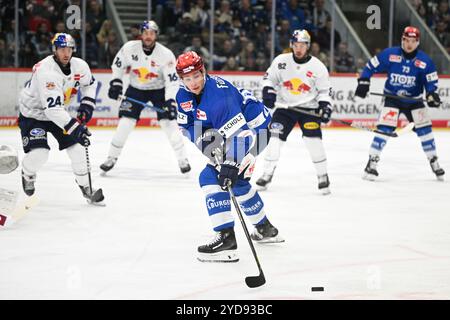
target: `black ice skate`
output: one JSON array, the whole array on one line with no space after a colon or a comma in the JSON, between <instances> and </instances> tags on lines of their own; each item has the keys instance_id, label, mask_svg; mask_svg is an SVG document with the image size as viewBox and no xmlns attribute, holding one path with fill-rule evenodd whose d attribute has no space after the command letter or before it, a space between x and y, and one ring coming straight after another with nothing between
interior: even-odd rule
<instances>
[{"instance_id":1,"label":"black ice skate","mask_svg":"<svg viewBox=\"0 0 450 320\"><path fill-rule=\"evenodd\" d=\"M369 156L369 160L365 168L364 172L363 179L371 181L374 181L378 176L379 175L377 170L376 169L379 159L380 159L379 156Z\"/></svg>"},{"instance_id":2,"label":"black ice skate","mask_svg":"<svg viewBox=\"0 0 450 320\"><path fill-rule=\"evenodd\" d=\"M258 186L258 190L266 190L268 186L268 184L272 181L273 175L274 174L270 174L264 173L263 176L256 181L256 185Z\"/></svg>"},{"instance_id":3,"label":"black ice skate","mask_svg":"<svg viewBox=\"0 0 450 320\"><path fill-rule=\"evenodd\" d=\"M32 175L30 176L25 174L22 169L22 184L24 192L29 196L31 196L33 195L35 191L35 187L34 184L36 180L36 175Z\"/></svg>"},{"instance_id":4,"label":"black ice skate","mask_svg":"<svg viewBox=\"0 0 450 320\"><path fill-rule=\"evenodd\" d=\"M439 181L444 181L444 176L445 172L440 166L437 160L438 160L437 156L433 156L430 160L429 158L431 168L434 173Z\"/></svg>"},{"instance_id":5,"label":"black ice skate","mask_svg":"<svg viewBox=\"0 0 450 320\"><path fill-rule=\"evenodd\" d=\"M208 243L204 245L198 247L198 260L202 262L235 262L239 261L237 253L237 245L234 230L233 228L227 228L216 233L216 236Z\"/></svg>"},{"instance_id":6,"label":"black ice skate","mask_svg":"<svg viewBox=\"0 0 450 320\"><path fill-rule=\"evenodd\" d=\"M180 160L179 163L179 167L182 174L188 173L191 169L190 165L187 159L183 159L185 160Z\"/></svg>"},{"instance_id":7,"label":"black ice skate","mask_svg":"<svg viewBox=\"0 0 450 320\"><path fill-rule=\"evenodd\" d=\"M79 186L82 192L84 198L86 198L88 203L94 205L101 206L105 206L104 202L103 204L104 196L101 188L97 190L98 189L92 189L92 194L89 186L82 187L84 186Z\"/></svg>"},{"instance_id":8,"label":"black ice skate","mask_svg":"<svg viewBox=\"0 0 450 320\"><path fill-rule=\"evenodd\" d=\"M108 157L106 161L102 164L100 166L101 170L105 173L109 171L113 168L117 161L117 158Z\"/></svg>"},{"instance_id":9,"label":"black ice skate","mask_svg":"<svg viewBox=\"0 0 450 320\"><path fill-rule=\"evenodd\" d=\"M273 226L269 221L267 218L262 224L258 225L256 225L251 235L252 240L253 240L259 243L275 243L284 242L285 240L278 235L278 229Z\"/></svg>"},{"instance_id":10,"label":"black ice skate","mask_svg":"<svg viewBox=\"0 0 450 320\"><path fill-rule=\"evenodd\" d=\"M324 195L327 195L331 193L329 186L330 184L329 179L327 174L323 174L325 175L318 176L318 188L320 192Z\"/></svg>"}]
</instances>

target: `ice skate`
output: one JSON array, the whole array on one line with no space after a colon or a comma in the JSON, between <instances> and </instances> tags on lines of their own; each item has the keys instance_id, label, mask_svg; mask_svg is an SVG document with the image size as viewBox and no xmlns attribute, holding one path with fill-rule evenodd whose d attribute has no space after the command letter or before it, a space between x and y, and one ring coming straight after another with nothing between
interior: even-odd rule
<instances>
[{"instance_id":1,"label":"ice skate","mask_svg":"<svg viewBox=\"0 0 450 320\"><path fill-rule=\"evenodd\" d=\"M31 196L33 195L35 191L35 187L34 184L36 180L36 175L27 175L22 171L22 184L24 192L29 196Z\"/></svg>"},{"instance_id":2,"label":"ice skate","mask_svg":"<svg viewBox=\"0 0 450 320\"><path fill-rule=\"evenodd\" d=\"M371 181L374 181L378 176L379 175L377 169L376 171L377 164L379 160L379 156L370 156L367 164L364 171L363 179Z\"/></svg>"},{"instance_id":3,"label":"ice skate","mask_svg":"<svg viewBox=\"0 0 450 320\"><path fill-rule=\"evenodd\" d=\"M268 188L268 184L271 183L273 176L273 174L268 174L264 173L262 177L259 178L256 182L256 183L258 190L262 191L267 189Z\"/></svg>"},{"instance_id":4,"label":"ice skate","mask_svg":"<svg viewBox=\"0 0 450 320\"><path fill-rule=\"evenodd\" d=\"M79 186L82 192L84 198L86 198L88 203L93 205L100 206L105 206L104 202L104 196L101 188L99 189L92 189L92 194L89 186Z\"/></svg>"},{"instance_id":5,"label":"ice skate","mask_svg":"<svg viewBox=\"0 0 450 320\"><path fill-rule=\"evenodd\" d=\"M198 260L202 262L235 262L239 261L237 253L237 245L234 230L233 228L227 228L216 233L215 237L211 241L204 245L198 247Z\"/></svg>"},{"instance_id":6,"label":"ice skate","mask_svg":"<svg viewBox=\"0 0 450 320\"><path fill-rule=\"evenodd\" d=\"M104 174L109 171L113 168L117 161L117 158L109 157L108 157L106 161L102 164L101 163L100 167Z\"/></svg>"},{"instance_id":7,"label":"ice skate","mask_svg":"<svg viewBox=\"0 0 450 320\"><path fill-rule=\"evenodd\" d=\"M445 172L440 166L437 160L438 160L437 156L434 156L430 159L429 159L432 170L436 176L436 178L440 181L444 181L444 178Z\"/></svg>"},{"instance_id":8,"label":"ice skate","mask_svg":"<svg viewBox=\"0 0 450 320\"><path fill-rule=\"evenodd\" d=\"M267 218L262 224L258 225L256 225L251 235L252 240L259 243L275 243L284 242L285 240L281 237L280 237L278 233L278 229L273 226L269 221Z\"/></svg>"},{"instance_id":9,"label":"ice skate","mask_svg":"<svg viewBox=\"0 0 450 320\"><path fill-rule=\"evenodd\" d=\"M329 179L327 174L323 174L325 175L318 176L318 188L320 192L324 195L327 195L331 193L329 186L330 184Z\"/></svg>"}]
</instances>

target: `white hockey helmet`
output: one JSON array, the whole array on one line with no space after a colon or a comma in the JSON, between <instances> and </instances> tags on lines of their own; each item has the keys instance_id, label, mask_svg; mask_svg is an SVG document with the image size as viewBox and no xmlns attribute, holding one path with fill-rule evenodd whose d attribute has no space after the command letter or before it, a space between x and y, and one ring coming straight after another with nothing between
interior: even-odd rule
<instances>
[{"instance_id":1,"label":"white hockey helmet","mask_svg":"<svg viewBox=\"0 0 450 320\"><path fill-rule=\"evenodd\" d=\"M145 21L141 24L140 29L140 33L141 33L145 30L153 30L157 35L159 32L159 27L156 23L155 21L151 20L149 21Z\"/></svg>"},{"instance_id":2,"label":"white hockey helmet","mask_svg":"<svg viewBox=\"0 0 450 320\"><path fill-rule=\"evenodd\" d=\"M51 41L52 45L52 49L54 53L55 52L57 48L71 47L75 53L76 49L76 44L74 39L70 34L64 33L57 33L55 35Z\"/></svg>"},{"instance_id":3,"label":"white hockey helmet","mask_svg":"<svg viewBox=\"0 0 450 320\"><path fill-rule=\"evenodd\" d=\"M311 38L307 30L302 29L298 29L294 31L291 37L290 44L291 49L294 42L302 42L307 44L308 49L309 49L311 41Z\"/></svg>"},{"instance_id":4,"label":"white hockey helmet","mask_svg":"<svg viewBox=\"0 0 450 320\"><path fill-rule=\"evenodd\" d=\"M7 174L12 172L17 168L19 164L18 155L17 151L13 148L7 145L0 145L0 174Z\"/></svg>"}]
</instances>

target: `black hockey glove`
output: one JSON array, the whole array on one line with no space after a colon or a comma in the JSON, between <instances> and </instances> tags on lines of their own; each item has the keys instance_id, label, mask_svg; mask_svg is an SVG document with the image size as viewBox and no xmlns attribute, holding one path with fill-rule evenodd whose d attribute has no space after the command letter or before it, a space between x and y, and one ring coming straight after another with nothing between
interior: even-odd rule
<instances>
[{"instance_id":1,"label":"black hockey glove","mask_svg":"<svg viewBox=\"0 0 450 320\"><path fill-rule=\"evenodd\" d=\"M274 88L270 87L264 87L262 92L263 102L265 106L271 109L273 109L275 105L276 97L276 92Z\"/></svg>"},{"instance_id":2,"label":"black hockey glove","mask_svg":"<svg viewBox=\"0 0 450 320\"><path fill-rule=\"evenodd\" d=\"M174 99L170 99L166 101L163 107L168 117L168 120L175 120L177 117L177 105Z\"/></svg>"},{"instance_id":3,"label":"black hockey glove","mask_svg":"<svg viewBox=\"0 0 450 320\"><path fill-rule=\"evenodd\" d=\"M88 123L91 119L92 118L95 104L95 99L90 98L88 97L84 97L81 101L81 103L78 109L77 116L78 121L82 123Z\"/></svg>"},{"instance_id":4,"label":"black hockey glove","mask_svg":"<svg viewBox=\"0 0 450 320\"><path fill-rule=\"evenodd\" d=\"M426 98L428 106L428 107L433 108L439 108L439 107L441 104L442 103L439 95L437 92L429 92L426 94Z\"/></svg>"},{"instance_id":5,"label":"black hockey glove","mask_svg":"<svg viewBox=\"0 0 450 320\"><path fill-rule=\"evenodd\" d=\"M360 98L364 98L366 97L369 90L370 84L370 79L368 78L358 78L358 85L355 92L355 96L362 97Z\"/></svg>"},{"instance_id":6,"label":"black hockey glove","mask_svg":"<svg viewBox=\"0 0 450 320\"><path fill-rule=\"evenodd\" d=\"M329 102L323 101L319 101L319 109L321 121L324 123L328 123L330 121L332 112L331 104Z\"/></svg>"},{"instance_id":7,"label":"black hockey glove","mask_svg":"<svg viewBox=\"0 0 450 320\"><path fill-rule=\"evenodd\" d=\"M238 169L238 164L232 161L226 160L221 164L221 167L218 178L220 187L224 190L228 190L228 187L232 187L236 182L238 178L239 168Z\"/></svg>"},{"instance_id":8,"label":"black hockey glove","mask_svg":"<svg viewBox=\"0 0 450 320\"><path fill-rule=\"evenodd\" d=\"M90 141L88 137L88 136L92 136L88 129L85 125L79 123L76 119L72 118L69 122L64 128L65 129L65 133L70 135L77 143L79 143L84 146L88 146L90 145Z\"/></svg>"},{"instance_id":9,"label":"black hockey glove","mask_svg":"<svg viewBox=\"0 0 450 320\"><path fill-rule=\"evenodd\" d=\"M114 99L112 100L117 100L122 93L122 89L123 85L122 84L122 80L118 79L114 79L110 81L110 85L108 93L109 98Z\"/></svg>"}]
</instances>

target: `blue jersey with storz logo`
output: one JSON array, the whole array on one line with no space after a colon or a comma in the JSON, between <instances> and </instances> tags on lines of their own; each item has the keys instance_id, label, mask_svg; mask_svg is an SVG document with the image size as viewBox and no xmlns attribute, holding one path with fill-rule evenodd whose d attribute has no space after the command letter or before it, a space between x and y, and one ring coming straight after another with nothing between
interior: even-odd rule
<instances>
[{"instance_id":1,"label":"blue jersey with storz logo","mask_svg":"<svg viewBox=\"0 0 450 320\"><path fill-rule=\"evenodd\" d=\"M431 59L423 51L418 50L416 56L411 59L405 58L400 47L392 47L384 50L376 56L372 57L367 63L361 75L361 78L369 78L375 73L380 73L387 72L387 78L384 89L385 93L402 96L417 98L421 96L424 89L428 92L433 92L437 90L438 76L435 66ZM414 101L401 99L405 103L415 103Z\"/></svg>"},{"instance_id":2,"label":"blue jersey with storz logo","mask_svg":"<svg viewBox=\"0 0 450 320\"><path fill-rule=\"evenodd\" d=\"M219 77L206 75L205 85L199 102L197 102L197 97L184 86L182 84L176 96L178 108L178 125L183 128L183 132L194 144L200 136L208 129L216 129L220 135L224 137L228 144L232 141L236 148L241 147L239 150L245 150L245 155L253 145L256 139L256 135L263 129L267 130L271 117L269 111L263 104L254 97L250 91L243 89L239 89L229 82ZM233 157L238 164L243 157L235 154ZM201 130L197 130L200 126Z\"/></svg>"}]
</instances>

